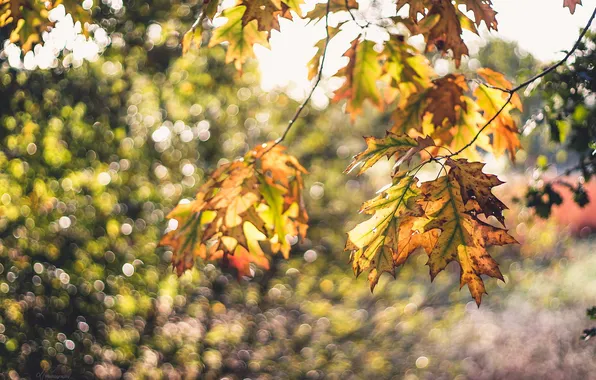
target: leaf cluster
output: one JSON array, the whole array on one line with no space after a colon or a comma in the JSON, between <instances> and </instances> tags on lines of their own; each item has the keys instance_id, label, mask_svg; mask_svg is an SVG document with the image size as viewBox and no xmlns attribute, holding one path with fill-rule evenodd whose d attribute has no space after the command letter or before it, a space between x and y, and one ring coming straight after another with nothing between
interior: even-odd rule
<instances>
[{"instance_id":1,"label":"leaf cluster","mask_svg":"<svg viewBox=\"0 0 596 380\"><path fill-rule=\"evenodd\" d=\"M363 204L360 212L373 215L370 219L358 225L349 232L345 250L350 251L354 273L358 275L364 271L369 271L368 279L373 290L382 273L387 272L396 275L396 268L402 265L419 247L427 253L431 280L447 267L450 262L457 262L460 268L460 287L467 286L479 306L482 294L486 293L481 274L504 280L495 260L487 252L488 246L512 244L517 242L504 229L485 222L481 218L495 217L500 223L504 223L503 211L507 208L492 192L492 188L503 183L496 176L482 172L484 164L463 159L447 158L437 179L420 184L416 176L421 165L411 169L399 170L406 167L414 154L421 154L420 145L430 145L427 140L417 144L410 136L389 133L383 139L367 138L367 150L356 156L349 169L361 164L364 172L383 156L397 159L391 185L379 192L377 196Z\"/></svg>"},{"instance_id":2,"label":"leaf cluster","mask_svg":"<svg viewBox=\"0 0 596 380\"><path fill-rule=\"evenodd\" d=\"M207 261L220 261L224 267L234 268L239 276L251 276L250 262L264 269L269 269L269 260L259 242L266 243L271 254L281 252L285 258L289 257L292 242L305 237L308 219L302 196L303 181L302 176L306 171L293 156L283 153L284 147L264 144L247 153L243 159L222 165L210 175L209 179L202 185L193 201L180 204L167 216L177 221L177 228L165 234L160 243L173 248L172 263L179 276L186 270L192 268L197 258Z\"/></svg>"}]
</instances>

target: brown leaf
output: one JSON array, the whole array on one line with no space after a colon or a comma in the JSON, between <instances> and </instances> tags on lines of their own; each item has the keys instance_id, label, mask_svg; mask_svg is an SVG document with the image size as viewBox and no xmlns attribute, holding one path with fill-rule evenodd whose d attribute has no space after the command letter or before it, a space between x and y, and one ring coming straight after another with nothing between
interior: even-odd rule
<instances>
[{"instance_id":1,"label":"brown leaf","mask_svg":"<svg viewBox=\"0 0 596 380\"><path fill-rule=\"evenodd\" d=\"M466 110L466 104L463 95L468 89L464 76L459 74L450 74L433 81L433 85L426 94L427 105L424 111L433 114L432 121L436 127L441 127L446 119L451 125L455 125L459 117L459 113Z\"/></svg>"},{"instance_id":2,"label":"brown leaf","mask_svg":"<svg viewBox=\"0 0 596 380\"><path fill-rule=\"evenodd\" d=\"M492 188L500 185L504 183L496 176L491 174L487 174L482 171L485 164L481 162L470 162L465 159L448 159L446 165L450 166L449 176L457 181L460 185L462 198L467 209L471 209L469 204L473 200L479 207L476 212L481 213L488 217L492 215L496 217L502 225L505 225L503 210L507 210L507 206L492 193Z\"/></svg>"},{"instance_id":3,"label":"brown leaf","mask_svg":"<svg viewBox=\"0 0 596 380\"><path fill-rule=\"evenodd\" d=\"M492 0L460 0L457 2L465 4L466 8L466 11L471 11L474 13L474 17L476 25L479 26L483 21L489 30L497 30L497 23L496 16L497 12L492 9Z\"/></svg>"},{"instance_id":4,"label":"brown leaf","mask_svg":"<svg viewBox=\"0 0 596 380\"><path fill-rule=\"evenodd\" d=\"M495 245L516 244L515 239L508 234L506 230L495 227L481 221L466 208L459 183L453 176L441 176L436 180L423 183L421 189L424 198L423 207L430 220L424 227L424 231L428 232L436 229L440 230L440 234L429 256L429 263L431 279L435 278L438 273L445 269L450 262L455 261L461 266L460 285L467 285L477 304L480 305L482 294L486 292L481 274L501 279L503 278L496 262L486 251L487 246Z\"/></svg>"},{"instance_id":5,"label":"brown leaf","mask_svg":"<svg viewBox=\"0 0 596 380\"><path fill-rule=\"evenodd\" d=\"M429 12L425 18L433 19L438 15L438 19L428 33L424 35L427 46L426 48L429 52L434 45L439 51L447 52L450 49L453 53L453 57L457 66L460 66L462 55L468 55L468 49L462 38L462 27L459 19L457 10L450 0L438 0L433 2Z\"/></svg>"}]
</instances>

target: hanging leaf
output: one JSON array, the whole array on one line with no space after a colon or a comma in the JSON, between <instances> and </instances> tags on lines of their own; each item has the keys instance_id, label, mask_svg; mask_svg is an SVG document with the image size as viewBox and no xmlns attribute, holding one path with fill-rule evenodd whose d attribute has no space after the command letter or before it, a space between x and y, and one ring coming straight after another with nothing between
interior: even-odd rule
<instances>
[{"instance_id":1,"label":"hanging leaf","mask_svg":"<svg viewBox=\"0 0 596 380\"><path fill-rule=\"evenodd\" d=\"M498 24L496 18L497 12L492 9L492 0L458 0L457 3L460 4L464 4L466 7L466 11L473 12L476 25L479 26L483 21L489 30L497 30L497 26Z\"/></svg>"},{"instance_id":2,"label":"hanging leaf","mask_svg":"<svg viewBox=\"0 0 596 380\"><path fill-rule=\"evenodd\" d=\"M215 29L211 38L209 45L211 47L223 42L228 42L226 57L226 63L233 62L239 71L246 59L254 57L253 45L258 44L268 48L267 33L259 31L257 21L253 20L245 25L243 23L243 16L246 10L246 6L239 5L222 12L222 16L227 18L227 23Z\"/></svg>"},{"instance_id":3,"label":"hanging leaf","mask_svg":"<svg viewBox=\"0 0 596 380\"><path fill-rule=\"evenodd\" d=\"M355 9L358 9L358 5L357 1L353 0L329 0L329 12L333 13ZM327 13L327 2L323 3L319 3L315 5L314 9L306 13L305 17L312 21L316 21L322 18L324 18Z\"/></svg>"},{"instance_id":4,"label":"hanging leaf","mask_svg":"<svg viewBox=\"0 0 596 380\"><path fill-rule=\"evenodd\" d=\"M333 100L337 102L343 99L347 99L347 105L346 109L350 114L353 119L362 112L362 107L365 101L369 101L378 108L383 108L382 98L377 83L382 74L382 67L379 59L379 55L374 49L375 43L367 40L361 41L357 37L343 56L349 59L348 65L340 71L339 75L345 76L346 80L341 88L337 90Z\"/></svg>"},{"instance_id":5,"label":"hanging leaf","mask_svg":"<svg viewBox=\"0 0 596 380\"><path fill-rule=\"evenodd\" d=\"M448 159L445 164L450 166L452 175L457 181L460 186L462 199L466 208L472 210L472 206L479 206L474 211L478 214L484 214L486 217L493 216L503 225L505 225L503 210L507 210L507 206L492 193L492 188L500 185L504 183L497 176L490 174L485 174L482 170L485 164L481 162L470 162L465 159Z\"/></svg>"},{"instance_id":6,"label":"hanging leaf","mask_svg":"<svg viewBox=\"0 0 596 380\"><path fill-rule=\"evenodd\" d=\"M396 134L388 131L384 138L364 137L367 144L366 150L354 156L352 161L344 172L348 173L355 169L358 165L362 164L358 173L358 176L368 169L385 156L389 159L395 156L398 160L397 167L401 162L408 161L417 153L434 144L432 138L420 138L415 139L403 134Z\"/></svg>"},{"instance_id":7,"label":"hanging leaf","mask_svg":"<svg viewBox=\"0 0 596 380\"><path fill-rule=\"evenodd\" d=\"M582 0L564 0L563 5L565 7L569 8L570 13L573 14L574 14L575 10L577 5L582 5Z\"/></svg>"},{"instance_id":8,"label":"hanging leaf","mask_svg":"<svg viewBox=\"0 0 596 380\"><path fill-rule=\"evenodd\" d=\"M356 276L369 269L369 280L372 291L375 287L382 273L387 272L395 276L395 268L404 263L410 254L423 244L417 240L432 240L432 233L422 237L412 231L412 227L416 217L423 215L423 211L415 201L420 198L420 191L417 185L418 179L412 176L403 176L395 179L394 184L375 198L363 204L361 212L374 214L370 219L358 225L348 233L348 239L345 250L352 251L350 259Z\"/></svg>"},{"instance_id":9,"label":"hanging leaf","mask_svg":"<svg viewBox=\"0 0 596 380\"><path fill-rule=\"evenodd\" d=\"M257 22L258 30L267 32L270 35L271 30L279 30L280 27L278 17L287 11L288 7L286 4L279 1L271 0L243 0L238 4L247 7L242 17L242 26L245 27L249 23L254 20Z\"/></svg>"},{"instance_id":10,"label":"hanging leaf","mask_svg":"<svg viewBox=\"0 0 596 380\"><path fill-rule=\"evenodd\" d=\"M240 276L249 275L248 264L253 263L265 269L268 269L268 256L263 250L259 242L263 243L273 255L280 251L285 258L289 257L291 247L289 241L295 237L305 237L308 219L302 198L302 175L306 171L295 158L284 153L281 145L270 148L260 146L247 154L244 159L220 166L201 187L195 199L189 203L179 205L167 216L178 221L178 228L165 234L160 243L173 248L172 264L179 275L193 266L196 257L206 261L219 261L224 266L235 268Z\"/></svg>"},{"instance_id":11,"label":"hanging leaf","mask_svg":"<svg viewBox=\"0 0 596 380\"><path fill-rule=\"evenodd\" d=\"M461 270L460 281L460 288L467 284L469 289L477 304L480 305L482 294L486 293L481 274L504 280L495 260L486 251L487 246L496 245L516 244L516 240L508 234L506 230L495 227L481 221L476 216L475 207L466 207L459 182L465 180L458 178L459 172L450 171L448 175L440 177L436 180L423 183L421 190L424 198L423 207L430 220L424 227L424 231L440 230L440 234L429 256L429 263L431 279L435 278L438 273L445 269L450 262L455 261L459 264ZM470 199L468 203L477 201Z\"/></svg>"},{"instance_id":12,"label":"hanging leaf","mask_svg":"<svg viewBox=\"0 0 596 380\"><path fill-rule=\"evenodd\" d=\"M460 113L466 110L466 104L463 95L468 89L464 75L459 75L450 74L433 81L433 85L426 93L426 100L427 104L425 109L425 113L429 113L433 115L432 122L436 127L441 127L446 119L451 125L455 125Z\"/></svg>"},{"instance_id":13,"label":"hanging leaf","mask_svg":"<svg viewBox=\"0 0 596 380\"><path fill-rule=\"evenodd\" d=\"M481 85L473 92L477 99L477 103L483 111L486 122L498 114L488 127L487 133L492 135L492 151L497 156L502 155L505 151L509 152L510 159L514 162L516 152L521 146L519 139L519 132L515 121L510 112L517 108L514 103L506 104L507 100L503 98L503 91L491 88Z\"/></svg>"}]
</instances>

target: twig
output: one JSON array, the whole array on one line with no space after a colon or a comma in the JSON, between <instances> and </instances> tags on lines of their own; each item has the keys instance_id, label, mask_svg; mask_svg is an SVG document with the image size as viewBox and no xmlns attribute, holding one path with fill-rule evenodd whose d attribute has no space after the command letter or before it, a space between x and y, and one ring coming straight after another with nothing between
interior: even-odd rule
<instances>
[{"instance_id":1,"label":"twig","mask_svg":"<svg viewBox=\"0 0 596 380\"><path fill-rule=\"evenodd\" d=\"M289 122L281 137L276 140L267 150L262 153L261 157L269 151L279 144L284 140L295 123L310 100L314 92L318 86L321 80L328 46L330 38L329 27L329 16L330 4L331 0L328 0L326 8L325 21L326 35L325 42L322 55L321 62L318 73L317 78L307 97L298 108L292 118Z\"/></svg>"},{"instance_id":2,"label":"twig","mask_svg":"<svg viewBox=\"0 0 596 380\"><path fill-rule=\"evenodd\" d=\"M595 8L585 27L584 27L572 49L566 54L564 58L555 64L551 66L537 75L529 79L510 90L507 92L514 93L527 86L536 80L544 76L553 71L560 66L566 62L579 46L582 40L586 34L590 27L593 21L596 16L596 8Z\"/></svg>"},{"instance_id":3,"label":"twig","mask_svg":"<svg viewBox=\"0 0 596 380\"><path fill-rule=\"evenodd\" d=\"M371 23L365 20L366 22L366 24L364 25L360 25L353 13L349 5L348 0L345 0L345 6L347 11L355 24L362 29L367 28Z\"/></svg>"},{"instance_id":4,"label":"twig","mask_svg":"<svg viewBox=\"0 0 596 380\"><path fill-rule=\"evenodd\" d=\"M558 62L531 78L511 89L505 89L487 84L483 83L486 87L497 89L509 94L507 101L503 105L480 129L471 141L463 147L454 153L445 157L448 158L458 155L463 151L473 145L483 131L504 111L508 104L510 104L515 93L537 80L543 77L553 71L566 62L577 49L590 27L596 16L596 8L595 8L585 27L580 34L572 49L568 51L564 58Z\"/></svg>"},{"instance_id":5,"label":"twig","mask_svg":"<svg viewBox=\"0 0 596 380\"><path fill-rule=\"evenodd\" d=\"M514 94L514 92L510 92L508 98L501 108L484 124L476 134L473 139L464 146L455 152L447 156L448 158L458 155L466 149L473 145L475 141L479 138L480 134L503 112L506 107L510 104Z\"/></svg>"},{"instance_id":6,"label":"twig","mask_svg":"<svg viewBox=\"0 0 596 380\"><path fill-rule=\"evenodd\" d=\"M204 3L201 7L199 14L196 19L191 26L191 27L185 34L193 33L196 29L202 22L205 18L205 8L207 4L208 3Z\"/></svg>"}]
</instances>

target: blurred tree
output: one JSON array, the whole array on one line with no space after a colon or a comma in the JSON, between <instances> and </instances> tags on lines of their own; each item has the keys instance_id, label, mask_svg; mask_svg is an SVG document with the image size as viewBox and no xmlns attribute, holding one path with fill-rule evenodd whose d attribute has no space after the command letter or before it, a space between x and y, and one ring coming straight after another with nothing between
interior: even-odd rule
<instances>
[{"instance_id":1,"label":"blurred tree","mask_svg":"<svg viewBox=\"0 0 596 380\"><path fill-rule=\"evenodd\" d=\"M339 175L349 157L362 150L361 135L386 129L387 115L363 106L363 98L345 88L340 93L362 116L347 133L348 119L336 105L322 111L308 104L288 136L293 139L292 151L311 172L304 187L311 228L308 238L292 246L304 255L285 262L272 257L270 272L254 267L254 279L233 280L234 273L204 262L177 278L169 268L173 251L156 247L162 232L175 228L165 217L180 199L188 203L211 171L250 152L251 147L280 137L297 104L279 92L262 93L253 61L248 59L240 73L226 63L235 50L217 45L181 57L180 35L194 22L194 17L207 2L159 2L126 4L124 9L110 1L91 8L93 20L111 35L112 45L99 60L66 70L62 67L47 72L14 70L4 63L0 73L0 135L2 142L0 161L0 365L10 378L38 376L43 373L81 378L198 378L244 377L283 378L347 378L400 376L413 368L410 355L417 354L415 367L422 370L430 364L422 349L445 337L440 331L456 324L466 309L452 276L438 277L432 286L421 279L427 276L426 255L414 255L411 266L400 270L400 281L387 288L383 282L373 297L362 282L345 276L344 231L355 226L348 218L363 200L384 183L391 169L385 160L360 178ZM420 70L420 77L406 84L431 90L444 86L457 94L467 86L459 75L437 78L431 86ZM376 49L366 40L351 45L354 56L370 57ZM436 364L431 369L446 376L462 372L461 368ZM359 84L366 95L374 98L376 82L365 78ZM390 72L398 78L409 69L390 61ZM433 38L438 50L447 50L441 38ZM488 82L501 77L484 70ZM417 325L421 334L404 334ZM299 128L305 125L323 125L327 128ZM460 142L456 149L465 149L468 140ZM209 36L195 31L192 39ZM402 47L397 39L388 48ZM247 27L238 20L235 29ZM353 10L356 2L345 2Z\"/></svg>"}]
</instances>

